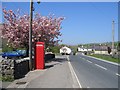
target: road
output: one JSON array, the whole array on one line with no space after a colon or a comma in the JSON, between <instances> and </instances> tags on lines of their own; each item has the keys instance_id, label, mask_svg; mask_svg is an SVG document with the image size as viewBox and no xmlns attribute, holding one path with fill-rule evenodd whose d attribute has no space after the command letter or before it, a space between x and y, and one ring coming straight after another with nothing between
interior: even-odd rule
<instances>
[{"instance_id":1,"label":"road","mask_svg":"<svg viewBox=\"0 0 120 90\"><path fill-rule=\"evenodd\" d=\"M118 88L118 79L120 76L118 73L118 67L119 66L115 65L105 62L91 58L84 55L79 54L77 55L70 55L69 58L70 61L77 76L79 80L82 87L83 88Z\"/></svg>"}]
</instances>

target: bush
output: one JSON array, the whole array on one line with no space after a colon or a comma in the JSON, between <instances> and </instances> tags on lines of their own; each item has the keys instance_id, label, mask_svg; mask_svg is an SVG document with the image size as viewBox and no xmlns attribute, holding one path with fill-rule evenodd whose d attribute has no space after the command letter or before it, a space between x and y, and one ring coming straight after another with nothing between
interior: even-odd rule
<instances>
[{"instance_id":1,"label":"bush","mask_svg":"<svg viewBox=\"0 0 120 90\"><path fill-rule=\"evenodd\" d=\"M49 50L47 51L54 53L59 53L60 48L57 46L52 46L54 47L49 47Z\"/></svg>"}]
</instances>

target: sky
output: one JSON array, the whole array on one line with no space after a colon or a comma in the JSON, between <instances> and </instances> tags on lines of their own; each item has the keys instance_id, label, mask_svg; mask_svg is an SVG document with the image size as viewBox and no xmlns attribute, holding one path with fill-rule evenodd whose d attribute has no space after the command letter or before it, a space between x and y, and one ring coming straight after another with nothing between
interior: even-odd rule
<instances>
[{"instance_id":1,"label":"sky","mask_svg":"<svg viewBox=\"0 0 120 90\"><path fill-rule=\"evenodd\" d=\"M39 4L35 2L34 1L34 7L35 9L34 13L39 13L44 16L46 16L50 13L55 14L55 16L60 17L58 16L63 16L66 18L62 23L62 28L61 30L62 36L58 38L62 40L62 42L60 43L66 44L73 45L89 43L94 43L111 42L112 40L112 22L114 19L115 23L115 41L118 41L118 3L116 2L42 2ZM18 9L22 10L21 11L21 15L25 13L29 14L29 2L3 2L2 5L3 8L10 9L14 11L15 11ZM2 15L1 13L0 17ZM1 20L0 22L2 22Z\"/></svg>"}]
</instances>

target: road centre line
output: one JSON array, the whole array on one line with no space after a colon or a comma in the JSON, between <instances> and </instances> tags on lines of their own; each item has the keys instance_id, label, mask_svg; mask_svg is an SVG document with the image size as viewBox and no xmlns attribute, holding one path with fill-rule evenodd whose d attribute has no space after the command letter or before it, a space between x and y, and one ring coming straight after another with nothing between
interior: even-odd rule
<instances>
[{"instance_id":1,"label":"road centre line","mask_svg":"<svg viewBox=\"0 0 120 90\"><path fill-rule=\"evenodd\" d=\"M86 60L90 63L94 63L92 62L88 60ZM85 60L87 59L80 57L81 58Z\"/></svg>"},{"instance_id":2,"label":"road centre line","mask_svg":"<svg viewBox=\"0 0 120 90\"><path fill-rule=\"evenodd\" d=\"M85 58L80 57L80 58L85 60Z\"/></svg>"},{"instance_id":3,"label":"road centre line","mask_svg":"<svg viewBox=\"0 0 120 90\"><path fill-rule=\"evenodd\" d=\"M87 60L89 63L93 63L91 61Z\"/></svg>"},{"instance_id":4,"label":"road centre line","mask_svg":"<svg viewBox=\"0 0 120 90\"><path fill-rule=\"evenodd\" d=\"M108 69L100 65L96 64L95 65L105 70L106 70ZM90 61L85 59L86 58L81 58L83 59L90 63L94 63Z\"/></svg>"},{"instance_id":5,"label":"road centre line","mask_svg":"<svg viewBox=\"0 0 120 90\"><path fill-rule=\"evenodd\" d=\"M116 73L117 76L120 76L120 74Z\"/></svg>"},{"instance_id":6,"label":"road centre line","mask_svg":"<svg viewBox=\"0 0 120 90\"><path fill-rule=\"evenodd\" d=\"M69 67L73 77L73 73L75 77L79 86L79 88L83 88L82 87L78 78L70 62L70 60L68 56L67 58Z\"/></svg>"},{"instance_id":7,"label":"road centre line","mask_svg":"<svg viewBox=\"0 0 120 90\"><path fill-rule=\"evenodd\" d=\"M85 58L81 58L84 59L85 61Z\"/></svg>"},{"instance_id":8,"label":"road centre line","mask_svg":"<svg viewBox=\"0 0 120 90\"><path fill-rule=\"evenodd\" d=\"M84 59L82 57L79 58Z\"/></svg>"},{"instance_id":9,"label":"road centre line","mask_svg":"<svg viewBox=\"0 0 120 90\"><path fill-rule=\"evenodd\" d=\"M89 86L86 88L91 88Z\"/></svg>"},{"instance_id":10,"label":"road centre line","mask_svg":"<svg viewBox=\"0 0 120 90\"><path fill-rule=\"evenodd\" d=\"M96 64L95 65L105 70L106 70L108 69L100 65Z\"/></svg>"}]
</instances>

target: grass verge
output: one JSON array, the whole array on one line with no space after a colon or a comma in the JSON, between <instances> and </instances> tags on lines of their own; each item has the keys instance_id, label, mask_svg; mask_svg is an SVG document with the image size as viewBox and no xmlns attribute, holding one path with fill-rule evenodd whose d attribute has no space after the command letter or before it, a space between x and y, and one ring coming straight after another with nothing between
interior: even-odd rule
<instances>
[{"instance_id":1,"label":"grass verge","mask_svg":"<svg viewBox=\"0 0 120 90\"><path fill-rule=\"evenodd\" d=\"M92 55L87 55L90 56L102 59L113 62L118 63L120 63L118 58L115 58L111 56L107 55L94 54Z\"/></svg>"},{"instance_id":2,"label":"grass verge","mask_svg":"<svg viewBox=\"0 0 120 90\"><path fill-rule=\"evenodd\" d=\"M10 82L14 81L14 78L11 76L0 76L0 81L6 82Z\"/></svg>"},{"instance_id":3,"label":"grass verge","mask_svg":"<svg viewBox=\"0 0 120 90\"><path fill-rule=\"evenodd\" d=\"M0 53L2 53L2 50L0 50Z\"/></svg>"}]
</instances>

